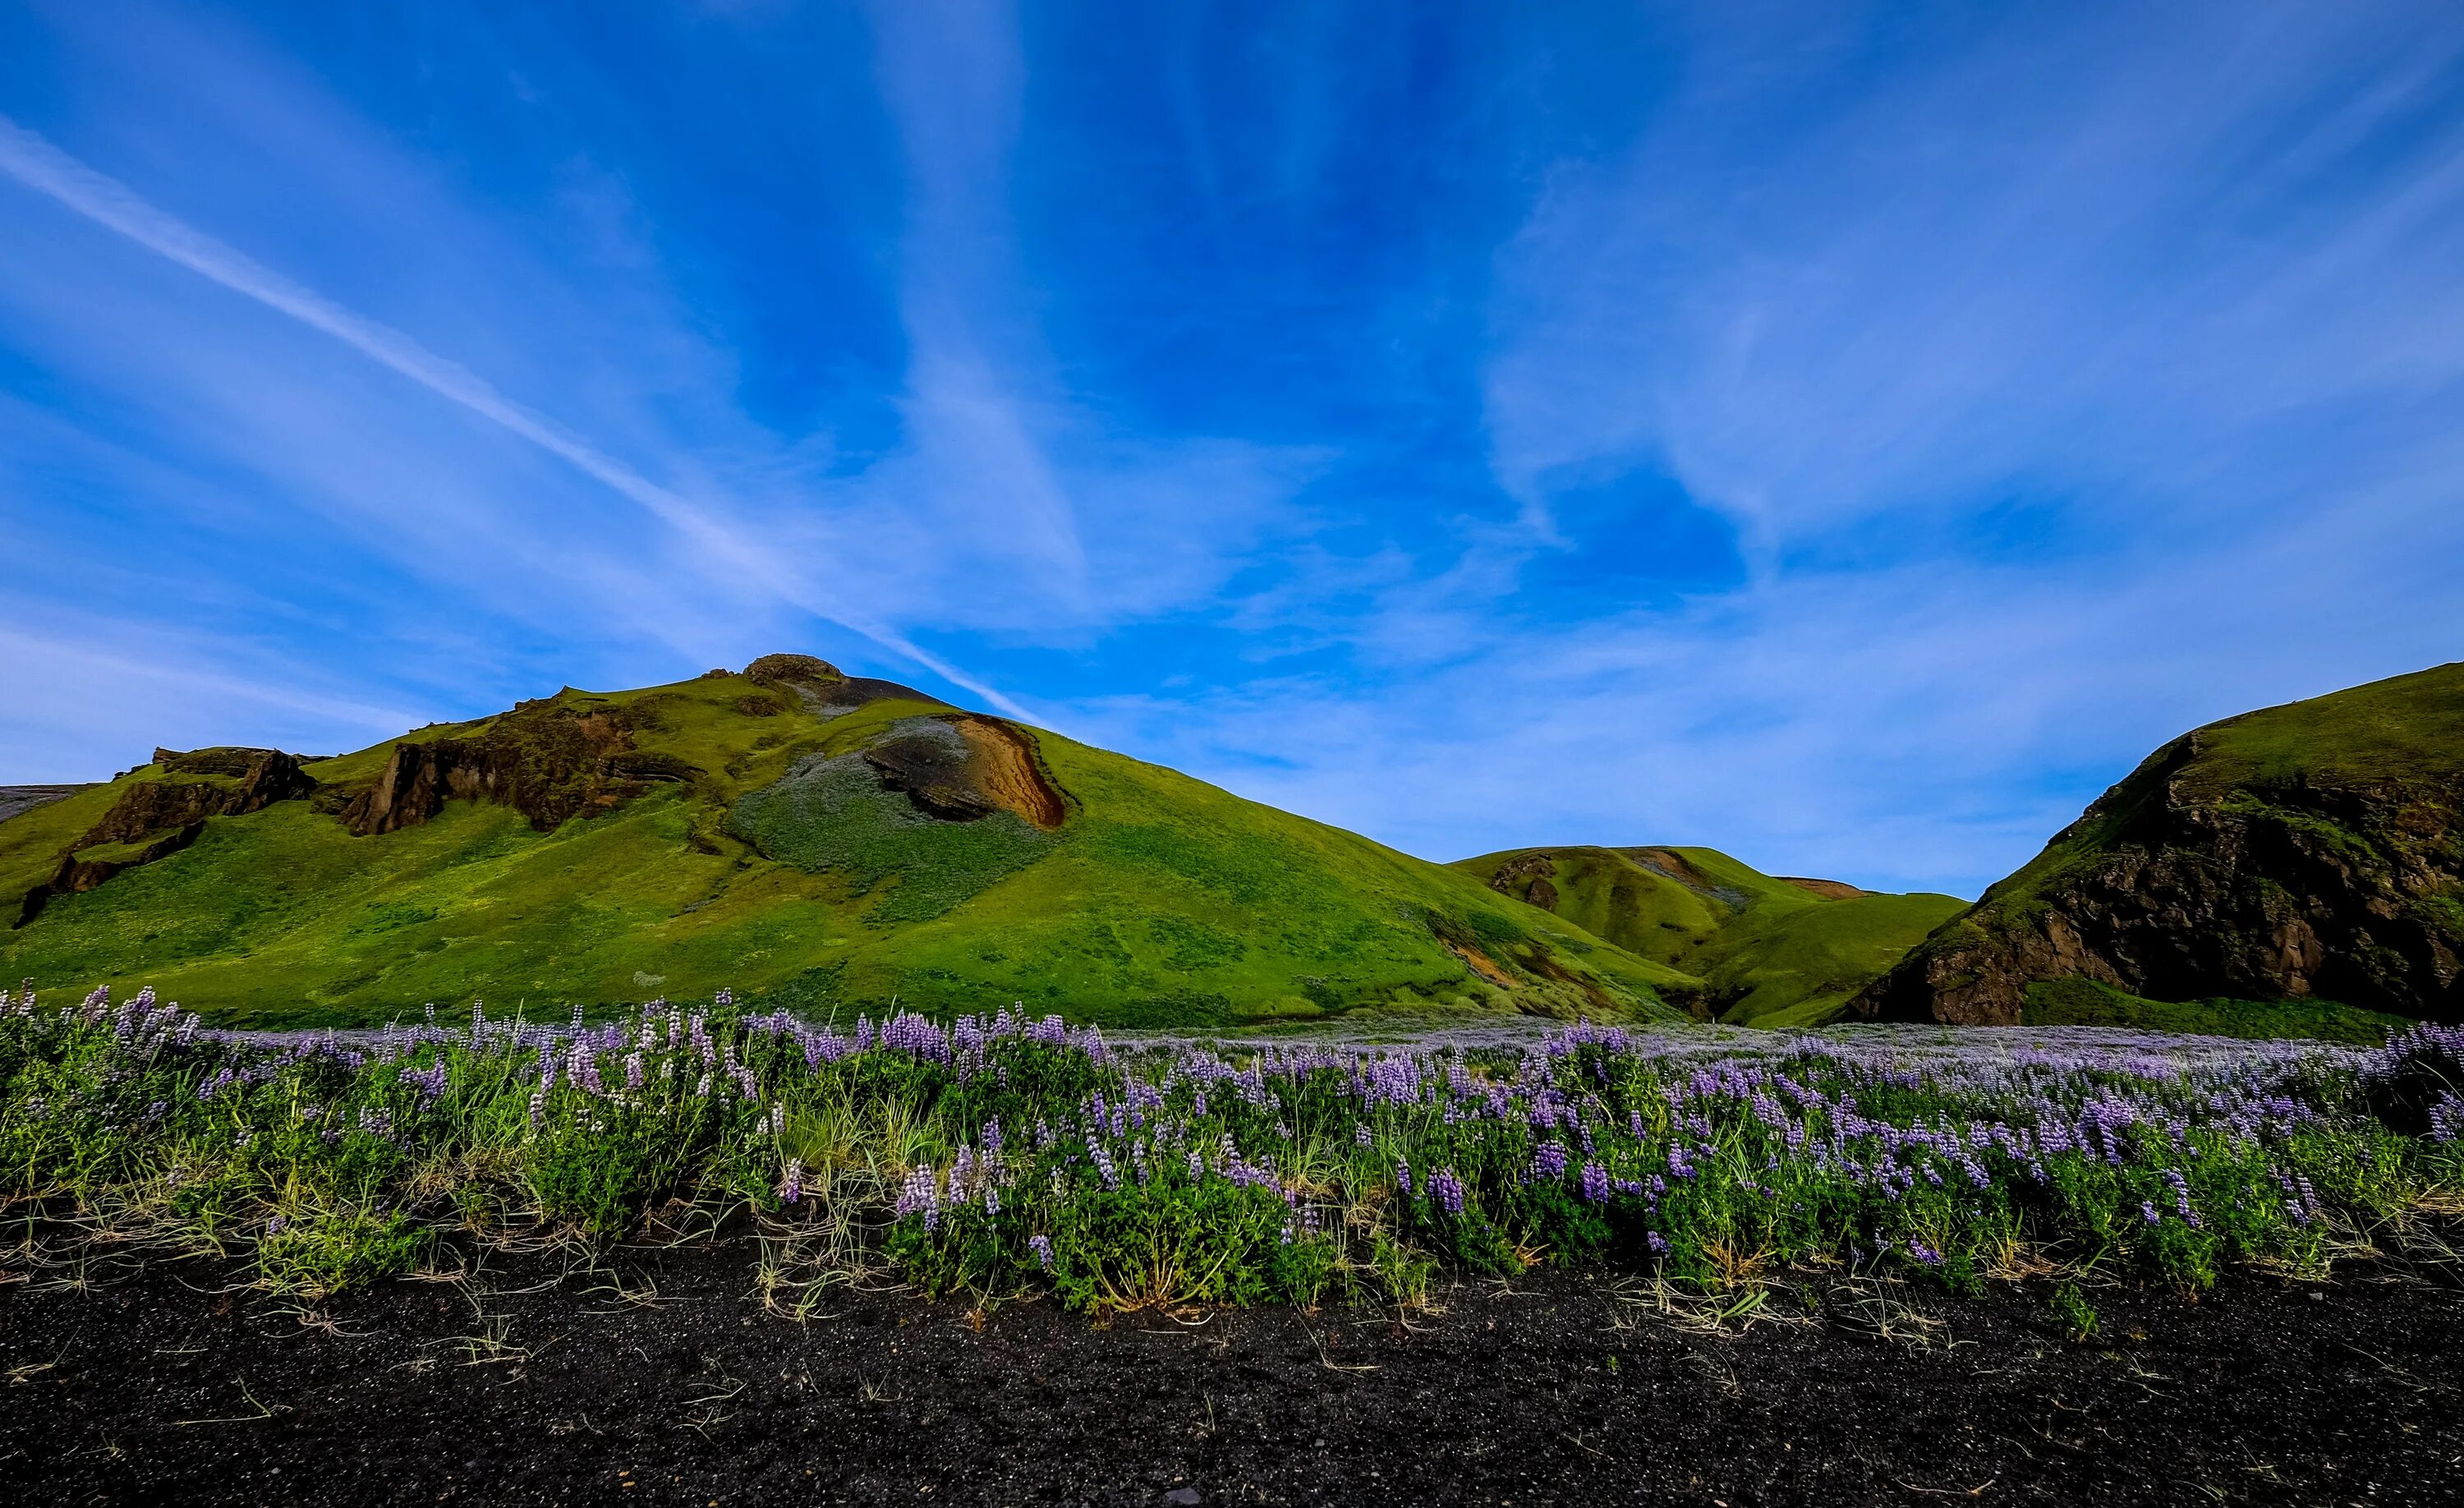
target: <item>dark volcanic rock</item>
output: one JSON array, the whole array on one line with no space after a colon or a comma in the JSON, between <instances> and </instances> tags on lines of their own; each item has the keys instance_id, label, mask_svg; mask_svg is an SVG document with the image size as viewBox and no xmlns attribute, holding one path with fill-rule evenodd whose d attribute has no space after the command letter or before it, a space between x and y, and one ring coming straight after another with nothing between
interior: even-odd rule
<instances>
[{"instance_id":1,"label":"dark volcanic rock","mask_svg":"<svg viewBox=\"0 0 2464 1508\"><path fill-rule=\"evenodd\" d=\"M878 773L886 788L906 794L918 810L946 820L972 821L1000 809L969 776L970 749L962 735L945 724L935 723L929 731L893 737L864 751L863 759Z\"/></svg>"},{"instance_id":2,"label":"dark volcanic rock","mask_svg":"<svg viewBox=\"0 0 2464 1508\"><path fill-rule=\"evenodd\" d=\"M2031 982L2079 975L2151 999L2315 997L2413 1016L2464 1020L2464 667L2453 667L2210 726L2169 743L2106 794L2031 863L1934 933L1852 1004L1859 1016L2015 1025Z\"/></svg>"},{"instance_id":3,"label":"dark volcanic rock","mask_svg":"<svg viewBox=\"0 0 2464 1508\"><path fill-rule=\"evenodd\" d=\"M303 771L301 757L276 750L221 747L183 753L157 748L152 762L165 776L130 783L101 819L62 851L52 877L24 895L15 926L29 924L55 896L90 891L117 874L183 849L200 835L209 818L252 814L278 801L306 798L318 790L318 782ZM115 852L87 853L109 845Z\"/></svg>"}]
</instances>

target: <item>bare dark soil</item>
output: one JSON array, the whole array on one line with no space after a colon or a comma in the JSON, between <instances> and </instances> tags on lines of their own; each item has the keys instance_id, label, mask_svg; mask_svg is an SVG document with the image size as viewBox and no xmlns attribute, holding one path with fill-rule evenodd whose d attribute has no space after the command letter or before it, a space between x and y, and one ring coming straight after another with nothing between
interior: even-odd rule
<instances>
[{"instance_id":1,"label":"bare dark soil","mask_svg":"<svg viewBox=\"0 0 2464 1508\"><path fill-rule=\"evenodd\" d=\"M2165 1291L2095 1290L2102 1340L2071 1345L2055 1335L2040 1295L2014 1287L1973 1301L1852 1289L1819 1279L1771 1305L1798 1319L1707 1334L1632 1299L1633 1280L1568 1275L1445 1289L1442 1312L1413 1320L1341 1310L1116 1315L1107 1324L1031 1302L973 1314L966 1304L842 1291L802 1324L763 1311L743 1245L666 1255L624 1279L657 1284L655 1304L518 1264L454 1283L406 1281L313 1308L245 1290L219 1263L88 1264L82 1291L58 1268L0 1290L0 1500L54 1503L474 1502L479 1503L1187 1502L1777 1503L2450 1503L2464 1499L2464 1297L2413 1283L2233 1284L2193 1303Z\"/></svg>"}]
</instances>

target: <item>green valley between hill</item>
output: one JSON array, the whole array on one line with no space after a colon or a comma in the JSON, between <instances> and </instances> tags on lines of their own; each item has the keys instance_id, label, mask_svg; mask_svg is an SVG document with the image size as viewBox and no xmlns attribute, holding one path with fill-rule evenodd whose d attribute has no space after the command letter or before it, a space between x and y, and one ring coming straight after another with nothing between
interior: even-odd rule
<instances>
[{"instance_id":1,"label":"green valley between hill","mask_svg":"<svg viewBox=\"0 0 2464 1508\"><path fill-rule=\"evenodd\" d=\"M1771 877L1707 847L1574 847L1508 850L1456 863L1498 891L1547 910L1630 952L1701 979L1699 1006L1725 1020L1763 1026L1816 1025L1837 1016L1851 997L1889 968L1915 943L1965 907L1949 895L1873 893L1833 881Z\"/></svg>"},{"instance_id":2,"label":"green valley between hill","mask_svg":"<svg viewBox=\"0 0 2464 1508\"><path fill-rule=\"evenodd\" d=\"M1173 772L794 656L771 656L738 672L621 693L561 692L472 723L433 726L335 759L254 750L158 751L155 761L101 785L12 798L0 816L0 895L16 926L0 934L0 975L57 990L150 985L218 1021L268 1025L365 1022L485 996L494 1010L547 1012L720 989L803 1010L1051 1011L1115 1025L1221 1026L1389 1005L1636 1019L1673 1015L1702 985L1665 948L1633 952L1465 874L1246 799Z\"/></svg>"}]
</instances>

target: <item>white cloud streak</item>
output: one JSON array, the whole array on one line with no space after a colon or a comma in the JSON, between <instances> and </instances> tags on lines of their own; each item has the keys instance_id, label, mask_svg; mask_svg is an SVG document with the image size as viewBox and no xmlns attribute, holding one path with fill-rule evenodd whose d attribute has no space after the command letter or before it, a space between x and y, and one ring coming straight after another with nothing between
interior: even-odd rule
<instances>
[{"instance_id":1,"label":"white cloud streak","mask_svg":"<svg viewBox=\"0 0 2464 1508\"><path fill-rule=\"evenodd\" d=\"M10 119L0 116L0 169L75 211L199 275L341 341L384 366L557 457L641 508L679 534L718 571L760 587L776 600L850 629L1019 718L1032 716L1016 702L869 616L830 601L783 566L777 554L733 529L703 507L649 478L563 427L504 396L476 374L426 349L408 336L328 300L160 209Z\"/></svg>"}]
</instances>

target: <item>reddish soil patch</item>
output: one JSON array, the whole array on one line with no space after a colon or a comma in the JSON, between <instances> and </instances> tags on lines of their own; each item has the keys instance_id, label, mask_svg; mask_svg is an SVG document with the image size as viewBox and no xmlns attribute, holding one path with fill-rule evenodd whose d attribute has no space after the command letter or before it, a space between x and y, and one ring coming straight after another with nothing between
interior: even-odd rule
<instances>
[{"instance_id":1,"label":"reddish soil patch","mask_svg":"<svg viewBox=\"0 0 2464 1508\"><path fill-rule=\"evenodd\" d=\"M1067 815L1067 801L1045 774L1029 736L1005 722L978 716L962 716L954 723L971 747L970 773L982 792L995 805L1012 812L1046 832L1061 826Z\"/></svg>"},{"instance_id":2,"label":"reddish soil patch","mask_svg":"<svg viewBox=\"0 0 2464 1508\"><path fill-rule=\"evenodd\" d=\"M1807 891L1826 900L1842 900L1858 898L1870 893L1846 883L1824 879L1780 876L1782 882Z\"/></svg>"},{"instance_id":3,"label":"reddish soil patch","mask_svg":"<svg viewBox=\"0 0 2464 1508\"><path fill-rule=\"evenodd\" d=\"M1517 989L1519 982L1502 967L1476 947L1441 937L1441 943L1472 971L1485 980L1507 990Z\"/></svg>"},{"instance_id":4,"label":"reddish soil patch","mask_svg":"<svg viewBox=\"0 0 2464 1508\"><path fill-rule=\"evenodd\" d=\"M1413 1321L1341 1310L1123 1315L1104 1326L1038 1301L981 1315L891 1295L842 1294L803 1325L763 1312L741 1246L671 1254L624 1279L658 1286L654 1307L521 1267L453 1286L406 1281L304 1312L228 1285L236 1276L205 1261L125 1271L95 1292L0 1290L0 1475L14 1499L67 1503L486 1503L1174 1502L1796 1503L2452 1503L2464 1495L2464 1446L2455 1436L2464 1305L2453 1294L2393 1284L2232 1286L2192 1305L2165 1293L2098 1293L2111 1344L2076 1346L2055 1339L2027 1293L1930 1305L1939 1328L1926 1348L1879 1339L1850 1309L1730 1336L1692 1334L1573 1274L1445 1290L1443 1312Z\"/></svg>"}]
</instances>

